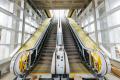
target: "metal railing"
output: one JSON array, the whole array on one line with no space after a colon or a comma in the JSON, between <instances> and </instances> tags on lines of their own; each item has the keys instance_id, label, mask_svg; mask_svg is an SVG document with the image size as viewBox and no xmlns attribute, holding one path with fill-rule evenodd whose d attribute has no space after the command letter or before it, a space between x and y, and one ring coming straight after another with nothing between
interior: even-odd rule
<instances>
[{"instance_id":1,"label":"metal railing","mask_svg":"<svg viewBox=\"0 0 120 80\"><path fill-rule=\"evenodd\" d=\"M101 77L110 72L111 70L111 66L110 62L108 58L105 54L101 49L99 51L98 49L100 48L93 49L87 48L83 43L75 30L69 22L68 20L68 26L70 26L70 30L73 34L73 36L76 42L81 56L83 63L85 63L86 66L90 69L92 69L90 70L96 74L94 75ZM100 63L94 62L96 61L92 58L96 57L92 54L96 54L100 59L101 63Z\"/></svg>"},{"instance_id":2,"label":"metal railing","mask_svg":"<svg viewBox=\"0 0 120 80\"><path fill-rule=\"evenodd\" d=\"M16 52L16 54L12 57L10 67L10 71L14 73L16 76L16 77L21 78L22 78L22 79L26 77L27 74L28 76L29 71L36 65L38 57L40 56L39 52L41 51L43 43L44 43L44 41L48 34L49 29L51 25L49 24L45 31L44 31L35 44L33 48L19 52L20 53Z\"/></svg>"}]
</instances>

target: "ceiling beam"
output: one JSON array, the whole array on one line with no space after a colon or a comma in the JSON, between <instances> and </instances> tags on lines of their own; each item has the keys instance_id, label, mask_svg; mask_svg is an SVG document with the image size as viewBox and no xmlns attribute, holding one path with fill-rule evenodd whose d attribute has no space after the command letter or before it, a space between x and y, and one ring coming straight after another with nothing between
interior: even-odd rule
<instances>
[{"instance_id":1,"label":"ceiling beam","mask_svg":"<svg viewBox=\"0 0 120 80\"><path fill-rule=\"evenodd\" d=\"M73 13L75 10L76 9L69 9L68 17L71 17Z\"/></svg>"},{"instance_id":2,"label":"ceiling beam","mask_svg":"<svg viewBox=\"0 0 120 80\"><path fill-rule=\"evenodd\" d=\"M89 2L90 0L32 0L37 7L37 8L42 9L78 9L83 8L81 9L85 8L85 7Z\"/></svg>"},{"instance_id":3,"label":"ceiling beam","mask_svg":"<svg viewBox=\"0 0 120 80\"><path fill-rule=\"evenodd\" d=\"M51 16L50 11L46 9L44 10L48 18L52 17Z\"/></svg>"},{"instance_id":4,"label":"ceiling beam","mask_svg":"<svg viewBox=\"0 0 120 80\"><path fill-rule=\"evenodd\" d=\"M84 7L82 6L39 6L36 8L41 9L80 9Z\"/></svg>"}]
</instances>

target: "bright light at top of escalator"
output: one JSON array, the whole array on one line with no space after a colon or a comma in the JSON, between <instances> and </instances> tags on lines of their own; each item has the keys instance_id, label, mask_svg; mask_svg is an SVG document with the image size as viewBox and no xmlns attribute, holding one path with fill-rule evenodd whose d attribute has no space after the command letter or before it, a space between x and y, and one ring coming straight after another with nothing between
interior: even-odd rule
<instances>
[{"instance_id":1,"label":"bright light at top of escalator","mask_svg":"<svg viewBox=\"0 0 120 80\"><path fill-rule=\"evenodd\" d=\"M65 10L63 9L61 10L50 10L51 16L55 17L56 18L60 18L58 17L63 18L66 16L67 16L69 10Z\"/></svg>"}]
</instances>

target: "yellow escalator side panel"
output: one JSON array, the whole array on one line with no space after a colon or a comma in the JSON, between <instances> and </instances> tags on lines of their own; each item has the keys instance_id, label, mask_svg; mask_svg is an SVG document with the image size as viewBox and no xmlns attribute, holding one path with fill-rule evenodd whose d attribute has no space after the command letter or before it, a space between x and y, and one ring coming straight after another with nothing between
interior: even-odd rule
<instances>
[{"instance_id":1,"label":"yellow escalator side panel","mask_svg":"<svg viewBox=\"0 0 120 80\"><path fill-rule=\"evenodd\" d=\"M86 47L91 49L100 50L94 42L93 40L92 42L92 38L91 40L86 33L85 33L81 27L79 27L79 26L72 18L68 18L70 23L77 33L83 43Z\"/></svg>"},{"instance_id":2,"label":"yellow escalator side panel","mask_svg":"<svg viewBox=\"0 0 120 80\"><path fill-rule=\"evenodd\" d=\"M78 36L84 45L86 47L90 49L96 50L98 51L90 53L92 56L94 63L93 61L94 65L95 69L96 68L98 72L101 70L102 65L102 61L100 55L98 53L100 50L99 46L98 48L95 42L90 38L88 36L80 26L79 28L79 26L72 18L68 18L70 23L72 27L76 32L78 35Z\"/></svg>"},{"instance_id":3,"label":"yellow escalator side panel","mask_svg":"<svg viewBox=\"0 0 120 80\"><path fill-rule=\"evenodd\" d=\"M19 62L19 68L22 73L26 70L28 62L28 57L29 53L28 52L22 55L21 56Z\"/></svg>"},{"instance_id":4,"label":"yellow escalator side panel","mask_svg":"<svg viewBox=\"0 0 120 80\"><path fill-rule=\"evenodd\" d=\"M94 66L98 72L100 72L102 65L101 67L102 63L100 56L96 53L92 53L93 60L94 62Z\"/></svg>"},{"instance_id":5,"label":"yellow escalator side panel","mask_svg":"<svg viewBox=\"0 0 120 80\"><path fill-rule=\"evenodd\" d=\"M51 19L49 18L47 19L46 19L36 31L31 37L28 41L25 42L23 46L19 49L18 53L29 49L33 48L35 44L39 38L40 36L41 38L42 34L45 30L49 24Z\"/></svg>"}]
</instances>

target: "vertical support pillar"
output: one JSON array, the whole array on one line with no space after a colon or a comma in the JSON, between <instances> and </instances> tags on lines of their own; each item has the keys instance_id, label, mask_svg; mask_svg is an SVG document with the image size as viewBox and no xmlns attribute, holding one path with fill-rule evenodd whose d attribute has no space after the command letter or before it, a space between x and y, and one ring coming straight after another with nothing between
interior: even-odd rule
<instances>
[{"instance_id":1,"label":"vertical support pillar","mask_svg":"<svg viewBox=\"0 0 120 80\"><path fill-rule=\"evenodd\" d=\"M21 46L24 42L24 38L25 28L25 23L26 11L26 0L24 0L24 6L23 15L22 28L22 35L21 42Z\"/></svg>"},{"instance_id":2,"label":"vertical support pillar","mask_svg":"<svg viewBox=\"0 0 120 80\"><path fill-rule=\"evenodd\" d=\"M93 10L94 17L95 29L95 34L97 46L99 47L98 34L98 32L97 29L98 31L97 26L97 22L96 11L95 4L95 0L92 0Z\"/></svg>"}]
</instances>

